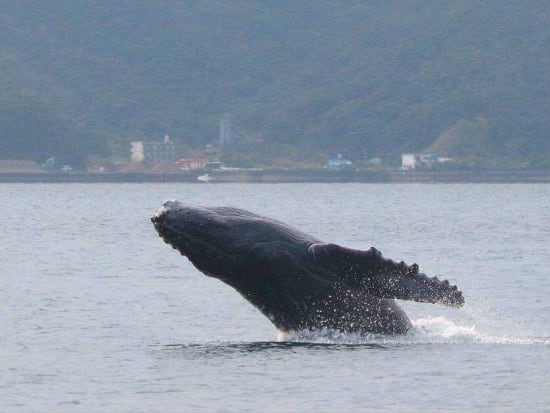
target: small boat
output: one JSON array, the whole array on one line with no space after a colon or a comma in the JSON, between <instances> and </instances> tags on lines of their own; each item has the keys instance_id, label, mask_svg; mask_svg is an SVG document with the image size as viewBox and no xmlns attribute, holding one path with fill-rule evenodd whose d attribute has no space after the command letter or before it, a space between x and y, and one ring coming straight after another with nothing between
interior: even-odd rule
<instances>
[{"instance_id":1,"label":"small boat","mask_svg":"<svg viewBox=\"0 0 550 413\"><path fill-rule=\"evenodd\" d=\"M197 177L197 180L201 182L209 182L215 178L211 177L208 173L201 175Z\"/></svg>"}]
</instances>

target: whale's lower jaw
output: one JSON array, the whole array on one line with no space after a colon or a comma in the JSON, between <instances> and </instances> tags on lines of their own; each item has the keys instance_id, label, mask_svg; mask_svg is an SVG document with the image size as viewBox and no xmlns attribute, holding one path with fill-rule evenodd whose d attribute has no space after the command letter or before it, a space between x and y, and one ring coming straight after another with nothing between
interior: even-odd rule
<instances>
[{"instance_id":1,"label":"whale's lower jaw","mask_svg":"<svg viewBox=\"0 0 550 413\"><path fill-rule=\"evenodd\" d=\"M181 256L186 256L185 250L183 246L184 238L175 231L159 223L155 223L154 225L157 232L159 236L165 243L169 245L174 249L180 252Z\"/></svg>"}]
</instances>

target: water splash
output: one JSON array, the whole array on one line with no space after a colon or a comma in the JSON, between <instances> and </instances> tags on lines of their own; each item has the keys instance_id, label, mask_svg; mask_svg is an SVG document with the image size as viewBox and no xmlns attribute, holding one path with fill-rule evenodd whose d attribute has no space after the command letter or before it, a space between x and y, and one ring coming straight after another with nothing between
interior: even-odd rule
<instances>
[{"instance_id":1,"label":"water splash","mask_svg":"<svg viewBox=\"0 0 550 413\"><path fill-rule=\"evenodd\" d=\"M461 343L500 344L519 344L524 345L529 344L550 345L550 338L546 337L531 337L489 334L477 329L475 324L467 325L462 325L441 316L435 317L420 318L412 321L414 328L412 332L412 336L420 338L425 338L434 342Z\"/></svg>"},{"instance_id":2,"label":"water splash","mask_svg":"<svg viewBox=\"0 0 550 413\"><path fill-rule=\"evenodd\" d=\"M377 334L350 334L332 330L322 330L282 333L278 333L277 342L283 342L330 344L345 344L356 345L365 344L386 346L416 344L492 344L515 345L550 345L550 337L529 337L489 334L478 329L475 324L461 324L442 316L412 319L413 328L408 334L392 336Z\"/></svg>"},{"instance_id":3,"label":"water splash","mask_svg":"<svg viewBox=\"0 0 550 413\"><path fill-rule=\"evenodd\" d=\"M474 341L480 338L480 334L476 328L475 324L467 325L460 325L442 316L421 318L415 320L411 320L414 328L411 334L418 338L424 338L428 340L434 340L434 342L451 342L457 339L459 342L470 341Z\"/></svg>"},{"instance_id":4,"label":"water splash","mask_svg":"<svg viewBox=\"0 0 550 413\"><path fill-rule=\"evenodd\" d=\"M379 334L351 334L327 329L311 331L290 332L286 333L278 332L276 341L229 342L217 341L203 343L179 344L164 345L162 349L174 354L185 353L186 357L193 358L231 357L262 352L292 352L304 350L313 351L369 350L378 351L405 346L440 345L535 345L550 346L550 337L533 337L490 334L479 330L475 324L469 324L465 321L457 322L442 316L412 319L413 328L408 334L391 336Z\"/></svg>"}]
</instances>

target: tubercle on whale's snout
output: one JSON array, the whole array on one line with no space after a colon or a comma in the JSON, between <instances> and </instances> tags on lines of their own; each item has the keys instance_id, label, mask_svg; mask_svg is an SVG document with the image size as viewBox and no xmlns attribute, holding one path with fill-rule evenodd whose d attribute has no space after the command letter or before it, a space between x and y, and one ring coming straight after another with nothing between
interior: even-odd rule
<instances>
[{"instance_id":1,"label":"tubercle on whale's snout","mask_svg":"<svg viewBox=\"0 0 550 413\"><path fill-rule=\"evenodd\" d=\"M168 220L171 216L175 219L183 215L187 215L189 212L185 206L180 202L176 200L169 200L163 202L162 206L152 215L150 219L154 224L161 223Z\"/></svg>"},{"instance_id":2,"label":"tubercle on whale's snout","mask_svg":"<svg viewBox=\"0 0 550 413\"><path fill-rule=\"evenodd\" d=\"M161 223L163 219L168 212L163 208L162 207L154 213L150 218L150 221L154 224L156 225Z\"/></svg>"},{"instance_id":3,"label":"tubercle on whale's snout","mask_svg":"<svg viewBox=\"0 0 550 413\"><path fill-rule=\"evenodd\" d=\"M150 218L150 220L153 224L158 234L165 242L169 243L168 235L169 235L167 226L166 224L167 218L170 213L170 211L164 207L164 205L156 211Z\"/></svg>"},{"instance_id":4,"label":"tubercle on whale's snout","mask_svg":"<svg viewBox=\"0 0 550 413\"><path fill-rule=\"evenodd\" d=\"M182 205L179 201L173 200L168 200L163 202L161 206L154 212L153 217L160 216L171 212L172 211L181 210Z\"/></svg>"}]
</instances>

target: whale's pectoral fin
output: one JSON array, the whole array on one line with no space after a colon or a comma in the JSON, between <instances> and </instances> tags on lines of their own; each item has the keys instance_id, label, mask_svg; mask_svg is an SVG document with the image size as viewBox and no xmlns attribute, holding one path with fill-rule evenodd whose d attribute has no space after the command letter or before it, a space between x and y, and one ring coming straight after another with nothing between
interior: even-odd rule
<instances>
[{"instance_id":1,"label":"whale's pectoral fin","mask_svg":"<svg viewBox=\"0 0 550 413\"><path fill-rule=\"evenodd\" d=\"M374 248L365 251L347 248L334 244L315 244L309 247L309 252L314 260L338 273L344 282L354 288L362 288L370 294L383 298L390 298L435 303L458 307L464 305L464 298L456 286L452 285L446 280L441 281L436 277L428 277L419 271L418 264L407 265L403 261L399 262L384 258L380 252Z\"/></svg>"},{"instance_id":2,"label":"whale's pectoral fin","mask_svg":"<svg viewBox=\"0 0 550 413\"><path fill-rule=\"evenodd\" d=\"M462 292L458 290L457 286L450 284L448 280L440 280L436 277L429 277L422 273L418 273L418 267L415 263L411 266L417 269L404 274L386 273L378 274L375 283L381 286L381 297L393 298L423 302L437 303L455 307L461 307L464 303Z\"/></svg>"}]
</instances>

